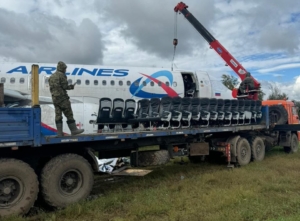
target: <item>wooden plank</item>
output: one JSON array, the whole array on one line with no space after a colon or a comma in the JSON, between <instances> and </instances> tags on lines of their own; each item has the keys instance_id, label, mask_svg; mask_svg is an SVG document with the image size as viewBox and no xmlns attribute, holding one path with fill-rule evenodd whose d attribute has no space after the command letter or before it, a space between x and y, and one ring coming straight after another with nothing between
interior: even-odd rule
<instances>
[{"instance_id":1,"label":"wooden plank","mask_svg":"<svg viewBox=\"0 0 300 221\"><path fill-rule=\"evenodd\" d=\"M121 171L122 172L112 174L112 175L117 176L144 176L151 172L152 172L152 170L140 169L128 169Z\"/></svg>"},{"instance_id":2,"label":"wooden plank","mask_svg":"<svg viewBox=\"0 0 300 221\"><path fill-rule=\"evenodd\" d=\"M0 107L4 107L4 84L2 83L0 83Z\"/></svg>"}]
</instances>

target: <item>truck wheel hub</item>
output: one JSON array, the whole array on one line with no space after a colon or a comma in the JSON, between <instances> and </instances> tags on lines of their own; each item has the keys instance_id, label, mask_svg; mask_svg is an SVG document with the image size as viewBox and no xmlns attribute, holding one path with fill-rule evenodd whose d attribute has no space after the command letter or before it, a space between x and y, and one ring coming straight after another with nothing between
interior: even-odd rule
<instances>
[{"instance_id":1,"label":"truck wheel hub","mask_svg":"<svg viewBox=\"0 0 300 221\"><path fill-rule=\"evenodd\" d=\"M4 206L8 206L13 204L19 200L22 196L23 192L22 184L20 180L15 177L4 177L4 178L0 180L0 205Z\"/></svg>"},{"instance_id":2,"label":"truck wheel hub","mask_svg":"<svg viewBox=\"0 0 300 221\"><path fill-rule=\"evenodd\" d=\"M83 183L83 177L81 173L79 171L75 170L70 170L66 172L65 172L62 177L60 183L60 191L65 195L71 195L75 194L80 190Z\"/></svg>"}]
</instances>

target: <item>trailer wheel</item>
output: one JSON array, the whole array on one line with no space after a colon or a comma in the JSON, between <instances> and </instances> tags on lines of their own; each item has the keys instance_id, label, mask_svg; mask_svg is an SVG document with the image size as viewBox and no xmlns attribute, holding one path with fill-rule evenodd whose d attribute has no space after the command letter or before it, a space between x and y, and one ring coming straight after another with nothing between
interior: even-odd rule
<instances>
[{"instance_id":1,"label":"trailer wheel","mask_svg":"<svg viewBox=\"0 0 300 221\"><path fill-rule=\"evenodd\" d=\"M92 168L86 159L76 154L64 154L56 157L50 160L45 166L42 171L41 180L42 192L44 199L48 205L57 208L62 208L70 204L75 203L81 200L86 198L90 193L92 189L94 181Z\"/></svg>"},{"instance_id":2,"label":"trailer wheel","mask_svg":"<svg viewBox=\"0 0 300 221\"><path fill-rule=\"evenodd\" d=\"M249 163L251 159L251 148L249 142L244 138L239 138L239 139L236 146L237 148L237 157L238 163L241 167L242 166L249 164Z\"/></svg>"},{"instance_id":3,"label":"trailer wheel","mask_svg":"<svg viewBox=\"0 0 300 221\"><path fill-rule=\"evenodd\" d=\"M0 162L0 216L5 216L14 214L19 215L23 215L27 213L34 204L35 200L36 201L39 189L38 179L33 169L26 163L22 161L14 159L1 159Z\"/></svg>"},{"instance_id":4,"label":"trailer wheel","mask_svg":"<svg viewBox=\"0 0 300 221\"><path fill-rule=\"evenodd\" d=\"M169 163L170 157L169 152L166 150L160 150L156 151L144 151L138 152L138 166L144 166L142 167L151 166L156 166L166 164L168 161ZM131 165L136 166L136 152L132 152L131 155Z\"/></svg>"},{"instance_id":5,"label":"trailer wheel","mask_svg":"<svg viewBox=\"0 0 300 221\"><path fill-rule=\"evenodd\" d=\"M297 152L299 147L299 143L298 138L296 134L292 134L291 140L291 144L290 146L286 146L284 147L284 151L287 153L295 153Z\"/></svg>"},{"instance_id":6,"label":"trailer wheel","mask_svg":"<svg viewBox=\"0 0 300 221\"><path fill-rule=\"evenodd\" d=\"M272 105L270 106L269 107L269 114L271 122L271 123L282 124L286 124L288 120L288 113L286 109L281 105Z\"/></svg>"},{"instance_id":7,"label":"trailer wheel","mask_svg":"<svg viewBox=\"0 0 300 221\"><path fill-rule=\"evenodd\" d=\"M252 152L252 159L255 161L262 161L264 159L265 155L265 145L263 139L260 137L254 136L249 140Z\"/></svg>"}]
</instances>

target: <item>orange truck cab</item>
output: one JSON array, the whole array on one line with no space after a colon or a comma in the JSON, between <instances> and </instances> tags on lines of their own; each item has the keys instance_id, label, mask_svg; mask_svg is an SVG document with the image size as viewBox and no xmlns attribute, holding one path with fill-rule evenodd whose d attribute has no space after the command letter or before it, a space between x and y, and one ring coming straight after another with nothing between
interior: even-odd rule
<instances>
[{"instance_id":1,"label":"orange truck cab","mask_svg":"<svg viewBox=\"0 0 300 221\"><path fill-rule=\"evenodd\" d=\"M276 116L277 120L276 119L277 124L299 124L298 108L295 106L294 102L286 100L264 100L266 101L262 101L262 105L265 106L269 106L269 109L270 115ZM300 131L297 132L298 136L298 140L300 140Z\"/></svg>"}]
</instances>

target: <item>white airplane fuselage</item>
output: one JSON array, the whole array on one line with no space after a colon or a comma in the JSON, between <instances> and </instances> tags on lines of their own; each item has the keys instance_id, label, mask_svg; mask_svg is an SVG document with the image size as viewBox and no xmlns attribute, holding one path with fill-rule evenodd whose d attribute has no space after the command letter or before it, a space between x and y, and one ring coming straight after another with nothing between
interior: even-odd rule
<instances>
[{"instance_id":1,"label":"white airplane fuselage","mask_svg":"<svg viewBox=\"0 0 300 221\"><path fill-rule=\"evenodd\" d=\"M72 105L74 116L78 126L85 129L85 133L92 133L97 132L97 126L89 124L89 121L95 119L93 113L98 113L99 105L99 99L103 97L128 99L131 98L136 100L155 97L161 98L167 95L184 97L185 91L183 80L183 76L187 75L191 81L195 82L196 92L194 96L224 99L233 99L231 91L224 86L221 81L221 73L198 71L171 70L160 68L156 68L113 66L83 65L75 64L67 64L67 77L70 84L77 82L75 89L68 91ZM29 104L31 91L31 63L0 63L0 83L4 83L5 92L5 103L9 105L16 102L23 105ZM55 115L48 83L49 76L56 71L56 64L43 63L39 63L39 91L42 113L43 133L47 135L56 134L55 121ZM63 132L70 133L65 123Z\"/></svg>"}]
</instances>

